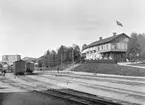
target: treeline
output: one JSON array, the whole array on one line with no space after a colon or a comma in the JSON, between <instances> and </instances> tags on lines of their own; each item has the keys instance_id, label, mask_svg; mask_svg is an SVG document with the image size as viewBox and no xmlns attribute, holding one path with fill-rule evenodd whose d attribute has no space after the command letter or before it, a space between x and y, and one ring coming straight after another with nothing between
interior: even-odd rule
<instances>
[{"instance_id":1,"label":"treeline","mask_svg":"<svg viewBox=\"0 0 145 105\"><path fill-rule=\"evenodd\" d=\"M138 60L145 60L145 34L143 33L144 34L132 33L130 37L130 39L128 43L128 47L127 54L126 54L128 59L131 60L135 60L133 61Z\"/></svg>"},{"instance_id":2,"label":"treeline","mask_svg":"<svg viewBox=\"0 0 145 105\"><path fill-rule=\"evenodd\" d=\"M73 47L67 47L63 45L61 45L56 51L54 50L47 50L47 52L42 56L38 59L38 67L48 67L48 68L52 67L61 66L62 62L63 64L68 63L79 62L81 58L81 51L79 46L77 45L73 45Z\"/></svg>"}]
</instances>

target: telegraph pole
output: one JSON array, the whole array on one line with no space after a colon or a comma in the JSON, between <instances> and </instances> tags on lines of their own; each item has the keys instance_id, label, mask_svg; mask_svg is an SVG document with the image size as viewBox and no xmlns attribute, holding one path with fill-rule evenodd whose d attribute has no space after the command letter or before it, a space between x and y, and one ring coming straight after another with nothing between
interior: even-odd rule
<instances>
[{"instance_id":1,"label":"telegraph pole","mask_svg":"<svg viewBox=\"0 0 145 105\"><path fill-rule=\"evenodd\" d=\"M72 55L72 59L73 67L72 71L74 68L74 52L75 44L73 44Z\"/></svg>"},{"instance_id":2,"label":"telegraph pole","mask_svg":"<svg viewBox=\"0 0 145 105\"><path fill-rule=\"evenodd\" d=\"M72 50L72 62L73 66L72 71L74 68L74 47Z\"/></svg>"},{"instance_id":3,"label":"telegraph pole","mask_svg":"<svg viewBox=\"0 0 145 105\"><path fill-rule=\"evenodd\" d=\"M61 56L61 70L63 65L62 62L63 64L62 59L62 53Z\"/></svg>"}]
</instances>

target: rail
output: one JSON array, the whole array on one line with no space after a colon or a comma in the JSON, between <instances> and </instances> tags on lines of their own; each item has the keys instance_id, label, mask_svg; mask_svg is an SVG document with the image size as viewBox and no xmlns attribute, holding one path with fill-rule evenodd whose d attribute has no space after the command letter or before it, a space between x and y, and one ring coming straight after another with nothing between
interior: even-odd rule
<instances>
[{"instance_id":1,"label":"rail","mask_svg":"<svg viewBox=\"0 0 145 105\"><path fill-rule=\"evenodd\" d=\"M35 92L42 94L44 94L48 96L51 96L62 99L62 100L66 100L70 102L74 102L80 105L122 105L119 103L115 103L108 100L101 99L96 97L96 98L89 97L91 96L85 93L73 90L69 90L65 91L61 89L55 89L49 88L51 89L45 89L46 90L44 91L38 91L41 89L37 90L37 87L24 84L8 79L6 79L6 78L2 80L2 82L7 83L9 83L9 85L22 89ZM44 90L45 86L42 86L43 89L42 90Z\"/></svg>"}]
</instances>

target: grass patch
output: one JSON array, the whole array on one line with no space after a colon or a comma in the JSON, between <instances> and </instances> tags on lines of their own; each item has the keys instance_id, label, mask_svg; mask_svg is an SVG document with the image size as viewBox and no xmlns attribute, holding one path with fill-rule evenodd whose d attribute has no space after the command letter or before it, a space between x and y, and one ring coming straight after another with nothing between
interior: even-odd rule
<instances>
[{"instance_id":1,"label":"grass patch","mask_svg":"<svg viewBox=\"0 0 145 105\"><path fill-rule=\"evenodd\" d=\"M145 76L145 69L141 68L130 67L128 66L124 66L116 64L106 64L90 63L86 63L82 64L75 68L74 69L73 71L76 71L80 72L78 71L87 72L96 73L111 74L117 75L132 76Z\"/></svg>"}]
</instances>

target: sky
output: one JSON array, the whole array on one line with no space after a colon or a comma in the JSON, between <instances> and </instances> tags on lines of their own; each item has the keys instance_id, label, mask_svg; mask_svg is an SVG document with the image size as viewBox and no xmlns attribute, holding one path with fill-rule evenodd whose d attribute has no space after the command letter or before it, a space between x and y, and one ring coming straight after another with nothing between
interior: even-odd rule
<instances>
[{"instance_id":1,"label":"sky","mask_svg":"<svg viewBox=\"0 0 145 105\"><path fill-rule=\"evenodd\" d=\"M37 58L43 55L48 49L53 50L57 49L60 45L71 46L75 43L81 47L84 44L89 44L97 40L101 37L105 38L111 36L113 32L120 33L125 33L130 36L131 32L145 33L145 1L143 0L0 0L0 60L2 55L7 54L13 55L15 54L19 54L23 57L27 56L31 57L35 57ZM124 25L121 27L116 24L116 19Z\"/></svg>"}]
</instances>

